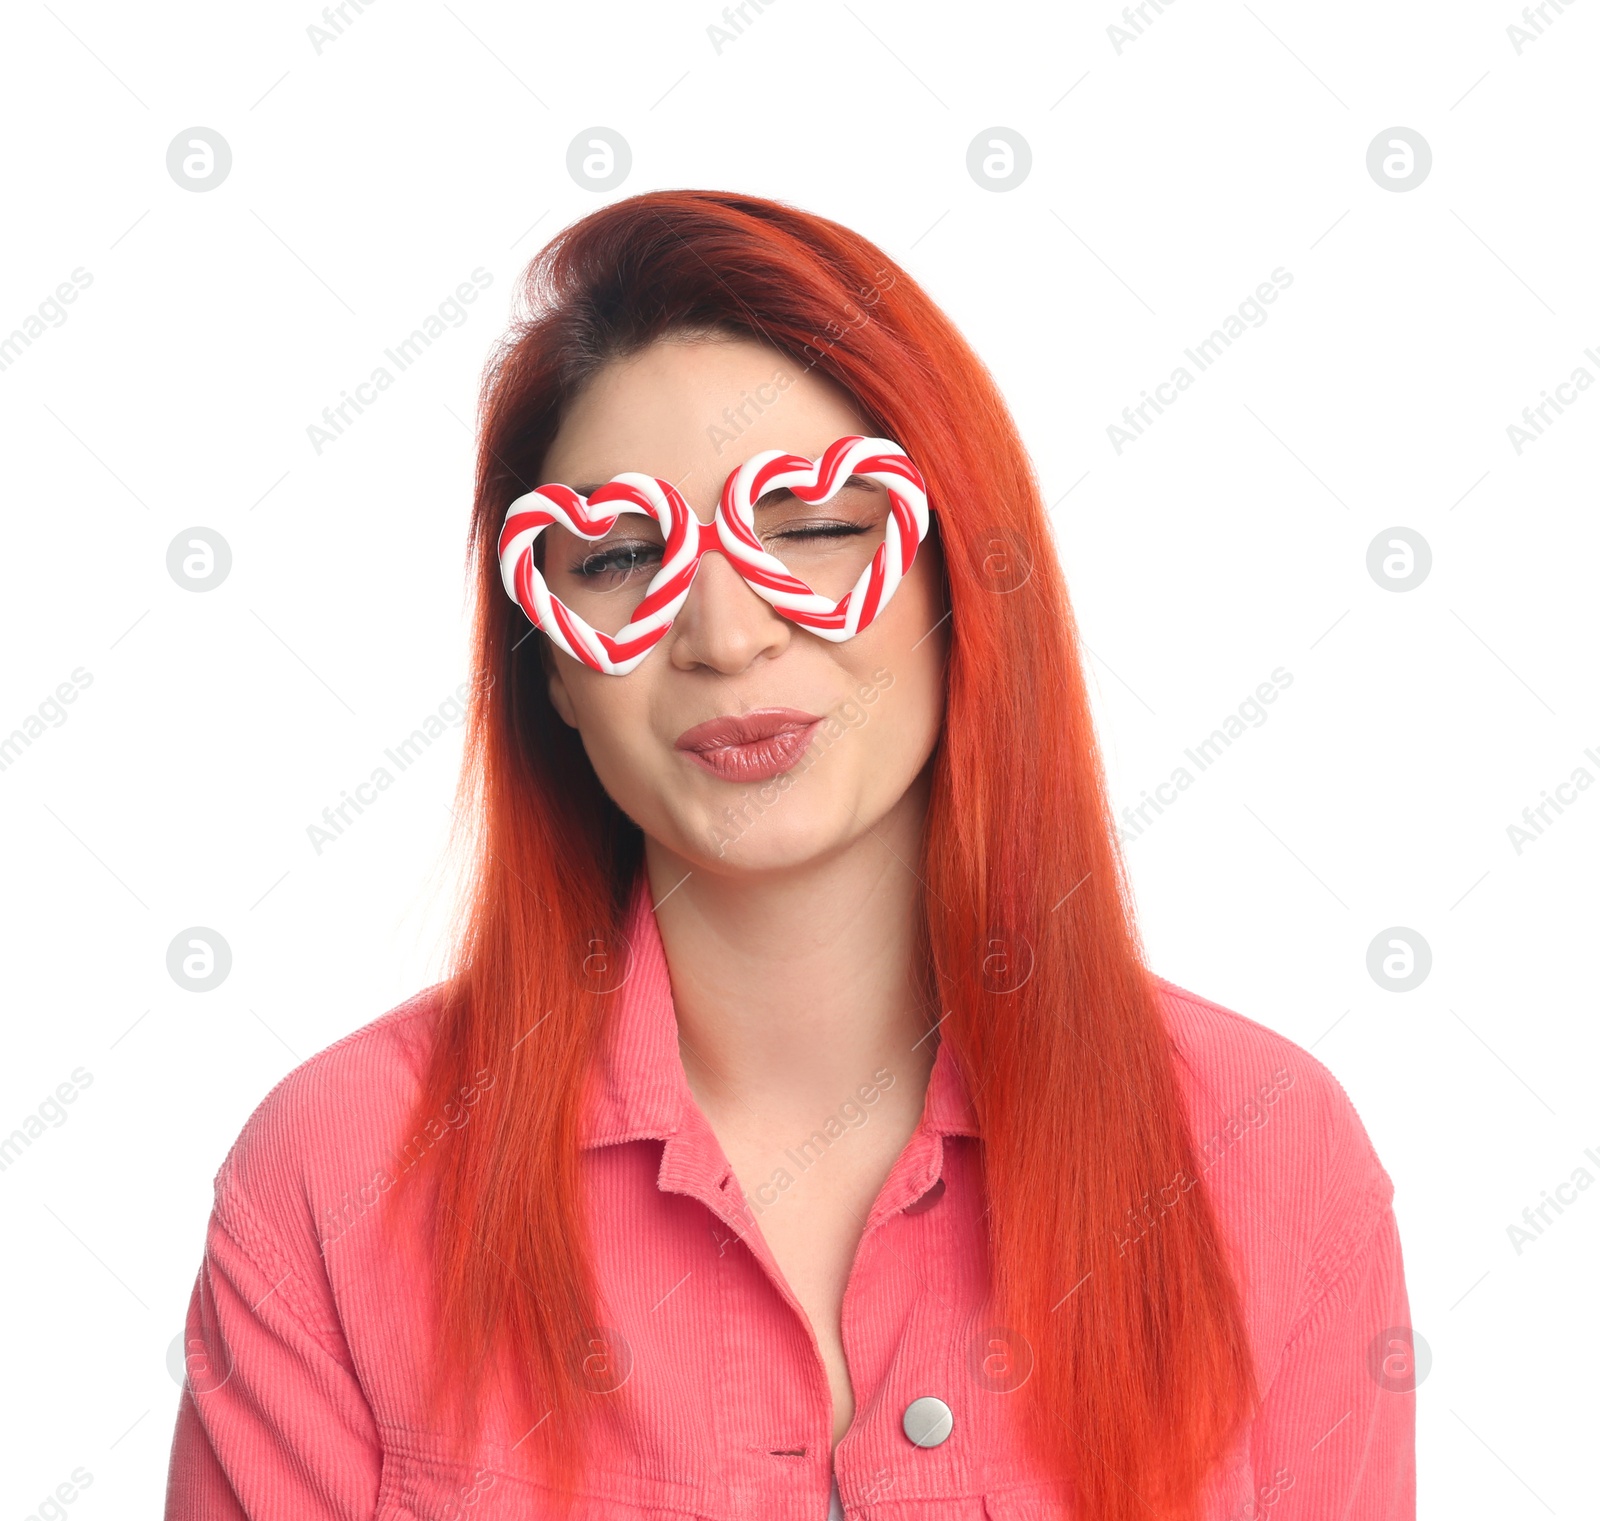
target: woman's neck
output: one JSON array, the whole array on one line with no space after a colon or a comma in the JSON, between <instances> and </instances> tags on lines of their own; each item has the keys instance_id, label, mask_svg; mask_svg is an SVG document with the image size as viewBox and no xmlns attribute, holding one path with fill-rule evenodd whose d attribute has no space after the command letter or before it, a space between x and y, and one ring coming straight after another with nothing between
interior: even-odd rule
<instances>
[{"instance_id":1,"label":"woman's neck","mask_svg":"<svg viewBox=\"0 0 1600 1521\"><path fill-rule=\"evenodd\" d=\"M870 1083L894 1091L894 1110L919 1114L939 1037L929 1033L939 1014L920 1003L914 978L915 932L922 885L917 875L924 804L916 789L846 852L792 869L749 874L704 872L647 838L645 866L671 980L684 1071L697 1101L718 1132L806 1131Z\"/></svg>"}]
</instances>

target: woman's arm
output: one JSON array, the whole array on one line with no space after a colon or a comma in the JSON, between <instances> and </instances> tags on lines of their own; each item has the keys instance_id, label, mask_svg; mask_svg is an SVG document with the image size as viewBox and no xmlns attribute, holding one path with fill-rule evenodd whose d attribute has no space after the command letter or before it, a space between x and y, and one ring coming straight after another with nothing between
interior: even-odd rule
<instances>
[{"instance_id":1,"label":"woman's arm","mask_svg":"<svg viewBox=\"0 0 1600 1521\"><path fill-rule=\"evenodd\" d=\"M347 1350L334 1325L312 1331L310 1308L327 1288L301 1282L307 1268L290 1265L238 1201L220 1198L209 1225L205 1255L191 1300L185 1333L187 1373L170 1461L164 1521L358 1521L370 1521L375 1513L381 1473L381 1451L376 1426Z\"/></svg>"},{"instance_id":2,"label":"woman's arm","mask_svg":"<svg viewBox=\"0 0 1600 1521\"><path fill-rule=\"evenodd\" d=\"M1336 1276L1319 1294L1293 1330L1253 1426L1252 1453L1257 1492L1241 1521L1415 1521L1414 1413L1417 1372L1399 1237L1392 1207L1386 1202Z\"/></svg>"}]
</instances>

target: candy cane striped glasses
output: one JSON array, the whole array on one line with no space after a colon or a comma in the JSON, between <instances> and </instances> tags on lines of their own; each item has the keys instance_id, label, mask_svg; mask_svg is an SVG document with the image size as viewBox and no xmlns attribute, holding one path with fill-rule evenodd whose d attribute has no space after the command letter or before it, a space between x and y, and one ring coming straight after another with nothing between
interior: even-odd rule
<instances>
[{"instance_id":1,"label":"candy cane striped glasses","mask_svg":"<svg viewBox=\"0 0 1600 1521\"><path fill-rule=\"evenodd\" d=\"M721 550L749 586L781 615L829 641L845 641L872 623L910 569L930 523L924 478L895 442L849 435L836 440L815 460L776 449L757 454L728 474L713 521L702 524L673 485L650 475L625 471L584 497L567 485L549 483L518 497L507 509L497 548L505 591L559 648L599 672L624 676L635 669L664 636L687 597L702 556L709 550ZM538 544L551 526L565 530Z\"/></svg>"}]
</instances>

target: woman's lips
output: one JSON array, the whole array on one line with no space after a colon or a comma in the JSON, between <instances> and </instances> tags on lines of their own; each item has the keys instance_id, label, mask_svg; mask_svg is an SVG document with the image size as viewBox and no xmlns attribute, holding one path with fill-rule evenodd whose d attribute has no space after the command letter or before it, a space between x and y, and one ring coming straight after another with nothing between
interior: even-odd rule
<instances>
[{"instance_id":1,"label":"woman's lips","mask_svg":"<svg viewBox=\"0 0 1600 1521\"><path fill-rule=\"evenodd\" d=\"M721 779L736 782L766 781L792 768L809 747L822 717L792 708L774 707L715 718L684 731L675 745L704 770Z\"/></svg>"}]
</instances>

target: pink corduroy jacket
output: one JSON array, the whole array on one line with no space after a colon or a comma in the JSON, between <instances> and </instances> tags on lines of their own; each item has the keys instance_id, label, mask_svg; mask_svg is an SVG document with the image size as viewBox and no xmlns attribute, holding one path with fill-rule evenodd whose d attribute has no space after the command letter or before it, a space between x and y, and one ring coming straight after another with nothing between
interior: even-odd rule
<instances>
[{"instance_id":1,"label":"pink corduroy jacket","mask_svg":"<svg viewBox=\"0 0 1600 1521\"><path fill-rule=\"evenodd\" d=\"M609 1324L593 1362L603 1378L633 1385L627 1410L605 1406L580 1521L825 1521L834 1479L849 1521L1016 1521L1073 1516L1071 1482L1025 1463L982 1310L985 1242L978 1139L952 1053L938 1049L920 1122L889 1174L865 1224L843 1299L842 1337L857 1403L851 1428L831 1453L831 1396L812 1327L753 1222L782 1195L761 1189L747 1201L682 1072L667 964L641 872L627 930L635 954L590 1091L583 1152L595 1262ZM389 1245L377 1219L390 1178L471 1118L470 1096L425 1138L405 1134L438 1005L430 989L304 1063L268 1094L223 1163L186 1331L190 1354L170 1462L165 1521L538 1521L547 1511L515 1448L522 1434L494 1412L473 1462L456 1462L422 1415L423 1362L433 1327L422 1241ZM1308 1053L1271 1030L1162 981L1161 993L1205 1180L1236 1255L1264 1405L1211 1487L1207 1521L1413 1521L1414 1403L1408 1304L1389 1179L1338 1081ZM871 1119L871 1082L797 1154L797 1169ZM1130 1253L1177 1198L1154 1198L1126 1231Z\"/></svg>"}]
</instances>

